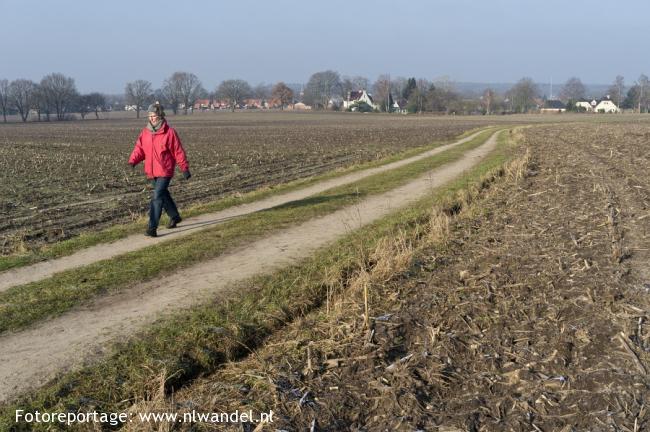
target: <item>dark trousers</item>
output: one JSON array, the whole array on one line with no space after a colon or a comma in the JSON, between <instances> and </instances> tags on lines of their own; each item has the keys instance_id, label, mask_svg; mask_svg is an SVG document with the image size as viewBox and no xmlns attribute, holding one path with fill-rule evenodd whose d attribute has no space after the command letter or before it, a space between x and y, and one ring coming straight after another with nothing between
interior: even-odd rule
<instances>
[{"instance_id":1,"label":"dark trousers","mask_svg":"<svg viewBox=\"0 0 650 432\"><path fill-rule=\"evenodd\" d=\"M152 180L152 184L154 188L150 205L149 220L149 229L156 229L158 226L163 208L171 220L180 217L177 207L170 194L168 188L172 177L157 177Z\"/></svg>"}]
</instances>

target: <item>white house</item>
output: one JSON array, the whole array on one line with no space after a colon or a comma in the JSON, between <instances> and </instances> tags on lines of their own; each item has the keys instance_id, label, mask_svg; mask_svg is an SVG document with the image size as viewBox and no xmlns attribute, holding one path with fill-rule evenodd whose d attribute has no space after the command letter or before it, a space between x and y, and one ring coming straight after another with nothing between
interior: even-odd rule
<instances>
[{"instance_id":1,"label":"white house","mask_svg":"<svg viewBox=\"0 0 650 432\"><path fill-rule=\"evenodd\" d=\"M621 112L619 108L610 100L608 99L604 99L606 100L602 100L595 106L594 111L598 113L600 112L609 113L619 113Z\"/></svg>"},{"instance_id":2,"label":"white house","mask_svg":"<svg viewBox=\"0 0 650 432\"><path fill-rule=\"evenodd\" d=\"M343 100L343 108L346 109L350 108L353 104L363 102L367 103L373 110L377 108L372 98L372 96L367 93L366 90L361 90L359 91L352 91L348 93L347 100Z\"/></svg>"},{"instance_id":3,"label":"white house","mask_svg":"<svg viewBox=\"0 0 650 432\"><path fill-rule=\"evenodd\" d=\"M397 101L394 101L391 107L391 111L397 113L407 114L407 109L401 106L400 105Z\"/></svg>"},{"instance_id":4,"label":"white house","mask_svg":"<svg viewBox=\"0 0 650 432\"><path fill-rule=\"evenodd\" d=\"M590 102L586 101L580 101L576 103L576 107L585 109L586 112L619 113L621 112L619 108L612 102L608 95L606 98L598 101L594 99Z\"/></svg>"},{"instance_id":5,"label":"white house","mask_svg":"<svg viewBox=\"0 0 650 432\"><path fill-rule=\"evenodd\" d=\"M562 113L566 111L566 106L559 100L546 100L542 108L540 108L540 113Z\"/></svg>"}]
</instances>

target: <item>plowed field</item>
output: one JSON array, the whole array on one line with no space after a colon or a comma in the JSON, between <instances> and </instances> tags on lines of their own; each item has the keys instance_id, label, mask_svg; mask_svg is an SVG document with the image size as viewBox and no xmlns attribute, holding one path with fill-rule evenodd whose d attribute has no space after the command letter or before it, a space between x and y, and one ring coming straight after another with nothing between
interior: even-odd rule
<instances>
[{"instance_id":1,"label":"plowed field","mask_svg":"<svg viewBox=\"0 0 650 432\"><path fill-rule=\"evenodd\" d=\"M227 195L273 185L384 157L398 152L452 138L469 129L486 124L484 119L461 119L349 115L341 114L244 113L199 113L189 116L170 116L169 121L179 132L189 157L193 178L188 182L174 181L172 191L181 208ZM132 171L126 163L136 138L145 120L114 119L97 121L54 123L0 124L0 180L4 186L0 191L0 252L12 253L17 244L30 246L68 238L83 230L95 230L115 223L129 221L145 213L150 193L141 165Z\"/></svg>"}]
</instances>

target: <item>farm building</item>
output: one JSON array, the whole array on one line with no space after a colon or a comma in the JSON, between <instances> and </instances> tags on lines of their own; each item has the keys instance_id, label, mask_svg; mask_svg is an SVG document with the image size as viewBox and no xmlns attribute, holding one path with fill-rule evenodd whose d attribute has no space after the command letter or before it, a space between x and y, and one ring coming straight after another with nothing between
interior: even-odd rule
<instances>
[{"instance_id":1,"label":"farm building","mask_svg":"<svg viewBox=\"0 0 650 432\"><path fill-rule=\"evenodd\" d=\"M359 91L354 91L348 92L347 100L343 100L343 108L346 109L350 108L353 104L361 102L365 102L373 109L378 109L372 98L372 96L367 93L366 90L361 90Z\"/></svg>"},{"instance_id":2,"label":"farm building","mask_svg":"<svg viewBox=\"0 0 650 432\"><path fill-rule=\"evenodd\" d=\"M546 113L561 113L566 111L566 107L564 103L563 103L559 100L547 100L539 111L543 114Z\"/></svg>"}]
</instances>

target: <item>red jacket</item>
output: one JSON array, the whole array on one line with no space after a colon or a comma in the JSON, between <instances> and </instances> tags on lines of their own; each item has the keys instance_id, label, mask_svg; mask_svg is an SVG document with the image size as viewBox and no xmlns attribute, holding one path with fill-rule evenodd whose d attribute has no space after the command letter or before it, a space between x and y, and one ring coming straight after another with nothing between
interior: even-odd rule
<instances>
[{"instance_id":1,"label":"red jacket","mask_svg":"<svg viewBox=\"0 0 650 432\"><path fill-rule=\"evenodd\" d=\"M148 178L161 177L173 177L176 163L183 172L188 171L189 167L183 147L179 137L174 129L168 126L167 122L163 121L162 127L157 132L152 132L146 127L142 130L136 142L135 147L129 158L129 164L135 165L144 160L144 170Z\"/></svg>"}]
</instances>

